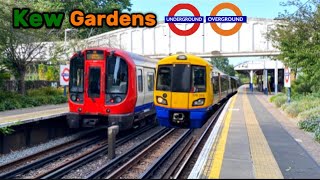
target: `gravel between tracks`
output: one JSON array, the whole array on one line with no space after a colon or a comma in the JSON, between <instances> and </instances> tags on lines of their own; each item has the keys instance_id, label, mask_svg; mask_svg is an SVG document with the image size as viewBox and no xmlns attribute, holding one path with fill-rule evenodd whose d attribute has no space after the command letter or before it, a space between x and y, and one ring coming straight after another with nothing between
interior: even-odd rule
<instances>
[{"instance_id":1,"label":"gravel between tracks","mask_svg":"<svg viewBox=\"0 0 320 180\"><path fill-rule=\"evenodd\" d=\"M107 157L107 155L103 155L98 159L94 161L89 163L86 165L82 167L72 171L68 174L63 177L62 179L82 179L84 178L96 170L110 161ZM136 145L140 143L145 139L149 137L150 135L159 130L163 127L159 127L159 126L147 131L141 135L138 136L134 139L116 148L116 155L118 156L126 152Z\"/></svg>"},{"instance_id":2,"label":"gravel between tracks","mask_svg":"<svg viewBox=\"0 0 320 180\"><path fill-rule=\"evenodd\" d=\"M84 153L93 149L99 146L100 145L97 144L84 148L77 152L66 156L59 159L58 160L51 163L47 164L39 169L33 170L27 173L22 176L18 176L19 179L32 179L36 176L41 175L41 174L46 172L49 170L53 169L62 165L66 163L67 162L71 161L75 158L79 157L80 156ZM99 144L101 144L100 142Z\"/></svg>"},{"instance_id":3,"label":"gravel between tracks","mask_svg":"<svg viewBox=\"0 0 320 180\"><path fill-rule=\"evenodd\" d=\"M53 140L47 142L33 147L24 149L17 151L12 152L9 154L0 155L0 166L14 161L21 158L28 156L32 154L37 153L44 150L52 148L52 147L66 143L76 139L84 133L82 132L76 134Z\"/></svg>"},{"instance_id":4,"label":"gravel between tracks","mask_svg":"<svg viewBox=\"0 0 320 180\"><path fill-rule=\"evenodd\" d=\"M174 143L186 130L182 129L178 129L174 131L174 132L163 139L153 148L147 151L147 154L136 164L123 174L121 175L120 179L136 179L152 164L166 151L171 147Z\"/></svg>"}]
</instances>

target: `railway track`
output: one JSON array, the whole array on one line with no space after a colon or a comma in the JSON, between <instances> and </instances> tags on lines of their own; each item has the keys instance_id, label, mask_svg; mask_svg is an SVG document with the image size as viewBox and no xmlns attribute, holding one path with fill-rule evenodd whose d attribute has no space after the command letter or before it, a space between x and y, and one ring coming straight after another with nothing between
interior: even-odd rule
<instances>
[{"instance_id":1,"label":"railway track","mask_svg":"<svg viewBox=\"0 0 320 180\"><path fill-rule=\"evenodd\" d=\"M129 161L137 154L138 154L151 144L156 141L163 136L165 136L175 130L172 129L164 128L154 133L145 140L142 142L133 147L133 148L122 155L114 159L99 169L84 178L87 179L100 179L107 177L108 175L109 174L117 169L122 166Z\"/></svg>"},{"instance_id":2,"label":"railway track","mask_svg":"<svg viewBox=\"0 0 320 180\"><path fill-rule=\"evenodd\" d=\"M130 150L126 153L110 162L98 170L84 178L87 179L152 179L157 172L160 172L160 169L164 170L160 177L162 179L180 179L184 173L186 174L193 158L196 158L198 150L200 151L209 135L225 104L222 104L220 108L211 116L207 125L201 132L201 136L190 136L193 130L177 129L164 130L165 132L162 136L156 133L148 139ZM173 162L167 167L164 166L165 162L169 160ZM176 156L173 155L178 148L180 150ZM156 142L149 139L154 139L157 138Z\"/></svg>"},{"instance_id":3,"label":"railway track","mask_svg":"<svg viewBox=\"0 0 320 180\"><path fill-rule=\"evenodd\" d=\"M106 137L96 137L90 138L80 143L71 146L58 152L57 149L71 145L69 143L58 146L32 155L18 160L0 167L0 170L4 168L11 170L4 173L0 174L0 178L7 179L15 178L19 175L20 176L28 172L42 167L45 165L52 163L60 158L71 154L77 152L83 148L97 144L94 148L78 156L58 165L51 169L45 171L34 177L27 177L30 178L39 179L56 178L60 178L64 175L76 168L81 166L93 160L103 154L107 153L108 146L106 141L102 140L107 138ZM147 126L135 132L118 140L116 143L119 145L123 144L136 136L141 134L146 131L152 128L154 126ZM48 156L43 155L49 152L53 152L56 151L55 153L52 153ZM31 158L36 160L30 163L25 163L31 160L29 159ZM19 166L19 164L24 164L26 165ZM37 159L37 157L42 157L40 158Z\"/></svg>"},{"instance_id":4,"label":"railway track","mask_svg":"<svg viewBox=\"0 0 320 180\"><path fill-rule=\"evenodd\" d=\"M170 130L153 142L146 145L149 142L143 142L139 145L131 150L126 154L124 154L100 169L85 178L86 179L104 179L102 178L111 179L151 179L155 177L163 179L180 179L183 175L189 173L187 172L192 160L197 157L197 151L201 150L204 144L216 122L225 104L222 104L220 108L211 116L207 125L201 132L201 136L190 136L193 130L175 129ZM168 167L164 166L165 162L170 160L172 162ZM178 149L180 149L179 155L175 156L173 154ZM156 172L163 172L160 175ZM159 176L155 176L156 173Z\"/></svg>"},{"instance_id":5,"label":"railway track","mask_svg":"<svg viewBox=\"0 0 320 180\"><path fill-rule=\"evenodd\" d=\"M162 178L171 179L179 179L188 178L186 177L182 177L188 174L190 174L189 173L194 164L192 161L197 159L197 158L210 134L216 122L220 116L221 113L225 106L226 102L223 102L220 107L210 118L210 122L201 135L197 140L192 140L192 141L194 145L189 145L187 144L184 149L185 152L181 153L181 156L180 156L176 159L175 160L171 167L162 175ZM183 161L180 159L184 159Z\"/></svg>"},{"instance_id":6,"label":"railway track","mask_svg":"<svg viewBox=\"0 0 320 180\"><path fill-rule=\"evenodd\" d=\"M62 156L70 154L77 150L90 145L91 144L101 141L104 138L100 136L96 136L83 140L84 136L89 136L94 133L97 133L107 128L101 127L103 128L99 128L92 130L90 130L77 138L69 142L44 150L16 160L0 166L0 178L10 179L20 174L22 174L35 168L39 168L45 164L55 160Z\"/></svg>"},{"instance_id":7,"label":"railway track","mask_svg":"<svg viewBox=\"0 0 320 180\"><path fill-rule=\"evenodd\" d=\"M163 169L163 173L158 177L155 178L168 179L181 179L181 175L186 172L186 167L191 164L191 159L195 157L196 150L202 147L203 142L204 143L211 132L211 130L214 126L216 121L219 117L219 116L224 106L223 104L209 119L209 123L202 133L199 139L195 136L193 136L185 143L181 143L186 139L181 139L183 136L174 143L173 146L160 156L144 173L139 176L139 179L152 179L158 170ZM176 157L172 154L180 145L182 145L181 150ZM165 168L164 163L170 158L172 162L170 163L169 167ZM109 178L114 178L113 176Z\"/></svg>"}]
</instances>

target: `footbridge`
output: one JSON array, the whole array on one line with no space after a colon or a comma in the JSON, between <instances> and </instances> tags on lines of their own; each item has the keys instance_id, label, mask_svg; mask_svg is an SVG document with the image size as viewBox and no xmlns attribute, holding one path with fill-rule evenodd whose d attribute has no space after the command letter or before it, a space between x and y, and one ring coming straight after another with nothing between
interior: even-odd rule
<instances>
[{"instance_id":1,"label":"footbridge","mask_svg":"<svg viewBox=\"0 0 320 180\"><path fill-rule=\"evenodd\" d=\"M161 22L154 28L128 28L116 30L95 36L89 38L85 40L88 47L102 47L100 46L115 47L136 53L154 58L161 58L166 56L171 53L183 52L192 53L198 56L206 58L222 56L231 57L267 56L274 56L279 54L279 51L273 47L271 42L267 40L266 33L278 23L280 23L276 20L259 18L248 18L247 23L243 24L239 32L231 36L222 36L213 31L209 23L205 23L201 24L199 29L193 35L187 36L179 36L172 32L169 27L168 24ZM183 30L191 28L192 24L175 23L178 28ZM223 29L230 29L235 25L230 23L217 23Z\"/></svg>"}]
</instances>

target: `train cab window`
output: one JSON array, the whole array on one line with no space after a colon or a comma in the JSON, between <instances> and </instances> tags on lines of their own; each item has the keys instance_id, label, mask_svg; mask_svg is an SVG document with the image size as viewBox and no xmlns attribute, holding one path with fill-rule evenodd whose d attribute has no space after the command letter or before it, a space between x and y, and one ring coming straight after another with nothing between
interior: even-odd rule
<instances>
[{"instance_id":1,"label":"train cab window","mask_svg":"<svg viewBox=\"0 0 320 180\"><path fill-rule=\"evenodd\" d=\"M148 91L153 91L154 85L154 73L152 72L148 72L147 75L148 87Z\"/></svg>"},{"instance_id":2,"label":"train cab window","mask_svg":"<svg viewBox=\"0 0 320 180\"><path fill-rule=\"evenodd\" d=\"M101 85L100 76L101 69L97 67L92 67L91 69L90 67L89 74L89 86L88 93L89 97L93 97L96 98L100 97L100 89Z\"/></svg>"},{"instance_id":3,"label":"train cab window","mask_svg":"<svg viewBox=\"0 0 320 180\"><path fill-rule=\"evenodd\" d=\"M109 94L125 94L127 93L128 81L128 68L127 64L124 60L119 57L111 57L113 58L108 58L107 63L106 82L106 93Z\"/></svg>"},{"instance_id":4,"label":"train cab window","mask_svg":"<svg viewBox=\"0 0 320 180\"><path fill-rule=\"evenodd\" d=\"M138 90L139 92L143 92L143 81L142 70L140 69L138 69L137 74L138 86Z\"/></svg>"},{"instance_id":5,"label":"train cab window","mask_svg":"<svg viewBox=\"0 0 320 180\"><path fill-rule=\"evenodd\" d=\"M175 92L190 92L190 88L191 88L190 84L191 70L191 66L188 64L175 64L173 67L173 74L172 78L173 80L172 84L175 86L172 86L172 91Z\"/></svg>"},{"instance_id":6,"label":"train cab window","mask_svg":"<svg viewBox=\"0 0 320 180\"><path fill-rule=\"evenodd\" d=\"M172 67L170 66L159 66L157 74L157 82L156 89L162 91L170 91L171 89L171 71Z\"/></svg>"},{"instance_id":7,"label":"train cab window","mask_svg":"<svg viewBox=\"0 0 320 180\"><path fill-rule=\"evenodd\" d=\"M83 60L82 62L80 58L72 58L70 64L70 92L77 93L81 93L83 92L84 80L84 65Z\"/></svg>"},{"instance_id":8,"label":"train cab window","mask_svg":"<svg viewBox=\"0 0 320 180\"><path fill-rule=\"evenodd\" d=\"M205 67L197 66L192 66L192 87L191 92L206 92L206 69Z\"/></svg>"}]
</instances>

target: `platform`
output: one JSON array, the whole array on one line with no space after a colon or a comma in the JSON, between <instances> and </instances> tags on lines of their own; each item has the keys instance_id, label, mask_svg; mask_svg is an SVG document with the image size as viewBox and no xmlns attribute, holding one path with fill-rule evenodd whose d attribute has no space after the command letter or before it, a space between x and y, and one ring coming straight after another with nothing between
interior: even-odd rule
<instances>
[{"instance_id":1,"label":"platform","mask_svg":"<svg viewBox=\"0 0 320 180\"><path fill-rule=\"evenodd\" d=\"M295 120L289 118L272 104L268 100L269 97L259 92L249 92L249 87L245 85L239 88L239 92L229 100L226 106L217 122L196 163L188 178L191 179L233 178L240 179L248 178L252 179L257 178L270 178L274 179L291 178L320 178L320 143L316 142L311 135L299 129Z\"/></svg>"},{"instance_id":2,"label":"platform","mask_svg":"<svg viewBox=\"0 0 320 180\"><path fill-rule=\"evenodd\" d=\"M17 110L12 110L0 112L0 128L17 124L23 124L32 122L37 121L45 120L46 119L53 118L65 115L69 112L69 108L67 103L63 104L57 105L48 105L30 108L19 109Z\"/></svg>"}]
</instances>

